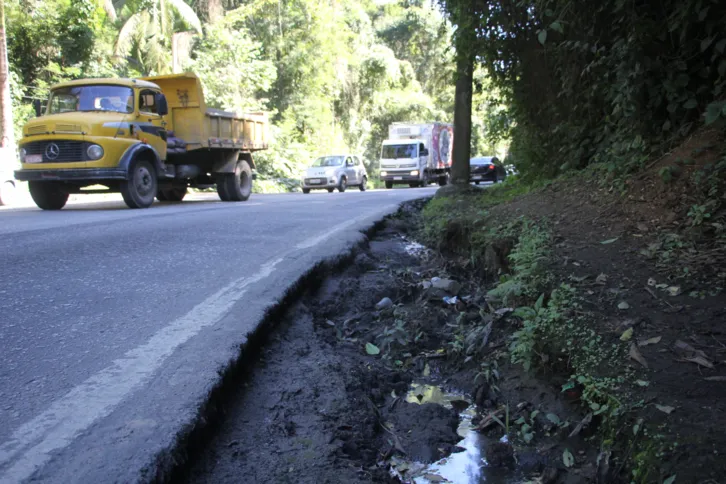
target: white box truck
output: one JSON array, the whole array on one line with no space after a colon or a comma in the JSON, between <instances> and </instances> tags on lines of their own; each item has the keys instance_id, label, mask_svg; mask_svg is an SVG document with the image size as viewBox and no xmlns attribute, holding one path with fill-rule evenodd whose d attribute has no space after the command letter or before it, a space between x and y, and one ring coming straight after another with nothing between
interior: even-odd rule
<instances>
[{"instance_id":1,"label":"white box truck","mask_svg":"<svg viewBox=\"0 0 726 484\"><path fill-rule=\"evenodd\" d=\"M394 184L406 184L412 187L422 187L436 181L440 186L446 185L450 176L453 142L453 125L444 123L433 122L431 123L394 123L390 126L388 139L383 142L379 164L380 178L388 189L392 188Z\"/></svg>"}]
</instances>

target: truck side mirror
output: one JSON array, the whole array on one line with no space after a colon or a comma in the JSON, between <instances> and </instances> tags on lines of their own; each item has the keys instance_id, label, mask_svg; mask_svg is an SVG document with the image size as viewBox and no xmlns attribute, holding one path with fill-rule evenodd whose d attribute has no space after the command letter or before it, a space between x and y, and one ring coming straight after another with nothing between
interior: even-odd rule
<instances>
[{"instance_id":1,"label":"truck side mirror","mask_svg":"<svg viewBox=\"0 0 726 484\"><path fill-rule=\"evenodd\" d=\"M420 156L427 156L429 155L429 151L426 149L422 149L424 150L420 150Z\"/></svg>"},{"instance_id":2,"label":"truck side mirror","mask_svg":"<svg viewBox=\"0 0 726 484\"><path fill-rule=\"evenodd\" d=\"M166 97L162 94L157 94L156 96L157 112L159 115L164 116L168 114L168 105Z\"/></svg>"},{"instance_id":3,"label":"truck side mirror","mask_svg":"<svg viewBox=\"0 0 726 484\"><path fill-rule=\"evenodd\" d=\"M41 100L37 99L34 99L32 103L35 111L36 117L38 117L42 116L42 104Z\"/></svg>"}]
</instances>

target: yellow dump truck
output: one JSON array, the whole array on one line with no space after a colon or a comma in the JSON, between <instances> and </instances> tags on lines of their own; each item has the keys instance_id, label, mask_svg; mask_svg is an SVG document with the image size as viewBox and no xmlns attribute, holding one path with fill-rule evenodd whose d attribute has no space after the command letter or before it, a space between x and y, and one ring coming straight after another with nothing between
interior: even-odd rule
<instances>
[{"instance_id":1,"label":"yellow dump truck","mask_svg":"<svg viewBox=\"0 0 726 484\"><path fill-rule=\"evenodd\" d=\"M238 114L206 107L200 81L195 75L189 73L134 79L84 79L53 85L43 114L37 105L38 116L23 126L23 136L18 145L21 168L14 173L17 180L28 181L31 196L40 209L61 210L71 193L120 192L129 208L147 208L156 198L161 201L182 201L189 187L206 188L215 186L222 201L245 201L251 195L254 165L252 153L267 148L267 117L264 113ZM107 187L99 190L80 190L94 186Z\"/></svg>"}]
</instances>

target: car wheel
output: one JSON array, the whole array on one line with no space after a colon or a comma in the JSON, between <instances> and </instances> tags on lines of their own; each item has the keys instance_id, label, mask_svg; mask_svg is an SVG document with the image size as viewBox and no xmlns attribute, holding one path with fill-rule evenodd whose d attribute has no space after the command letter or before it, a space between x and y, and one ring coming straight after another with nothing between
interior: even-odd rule
<instances>
[{"instance_id":1,"label":"car wheel","mask_svg":"<svg viewBox=\"0 0 726 484\"><path fill-rule=\"evenodd\" d=\"M310 193L310 189L308 188L303 188L302 191L303 194L308 194Z\"/></svg>"},{"instance_id":2,"label":"car wheel","mask_svg":"<svg viewBox=\"0 0 726 484\"><path fill-rule=\"evenodd\" d=\"M347 180L345 177L341 177L341 178L338 184L337 188L340 193L345 192L345 191L347 187Z\"/></svg>"},{"instance_id":3,"label":"car wheel","mask_svg":"<svg viewBox=\"0 0 726 484\"><path fill-rule=\"evenodd\" d=\"M44 210L59 210L63 208L68 200L69 194L58 185L51 182L44 182L30 181L28 187L32 198L38 207Z\"/></svg>"},{"instance_id":4,"label":"car wheel","mask_svg":"<svg viewBox=\"0 0 726 484\"><path fill-rule=\"evenodd\" d=\"M411 182L410 184L409 182L409 187L412 188L416 188L420 186L419 182Z\"/></svg>"},{"instance_id":5,"label":"car wheel","mask_svg":"<svg viewBox=\"0 0 726 484\"><path fill-rule=\"evenodd\" d=\"M0 206L8 206L13 204L17 195L16 190L16 186L14 182L8 180L0 185Z\"/></svg>"},{"instance_id":6,"label":"car wheel","mask_svg":"<svg viewBox=\"0 0 726 484\"><path fill-rule=\"evenodd\" d=\"M151 206L157 194L157 182L155 170L150 162L144 159L137 159L133 163L129 172L129 179L121 182L120 189L123 199L129 208L147 208Z\"/></svg>"},{"instance_id":7,"label":"car wheel","mask_svg":"<svg viewBox=\"0 0 726 484\"><path fill-rule=\"evenodd\" d=\"M385 181L385 188L388 189L392 189L393 187L393 182L391 181Z\"/></svg>"},{"instance_id":8,"label":"car wheel","mask_svg":"<svg viewBox=\"0 0 726 484\"><path fill-rule=\"evenodd\" d=\"M367 187L367 177L363 177L361 184L359 186L360 191L366 191Z\"/></svg>"}]
</instances>

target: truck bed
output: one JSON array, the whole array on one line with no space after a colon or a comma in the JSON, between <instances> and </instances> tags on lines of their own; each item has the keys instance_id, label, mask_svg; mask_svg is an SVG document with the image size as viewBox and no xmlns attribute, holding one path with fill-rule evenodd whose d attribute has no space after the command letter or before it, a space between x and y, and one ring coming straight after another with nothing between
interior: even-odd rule
<instances>
[{"instance_id":1,"label":"truck bed","mask_svg":"<svg viewBox=\"0 0 726 484\"><path fill-rule=\"evenodd\" d=\"M265 113L235 113L206 107L201 81L192 73L147 77L142 79L158 84L167 99L169 110L167 129L170 133L169 146L169 153L181 153L201 149L236 149L246 152L268 149L268 121Z\"/></svg>"}]
</instances>

